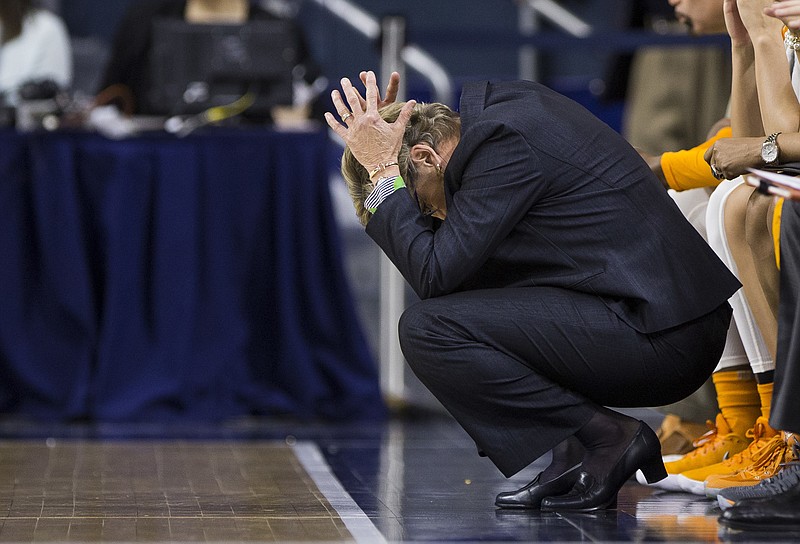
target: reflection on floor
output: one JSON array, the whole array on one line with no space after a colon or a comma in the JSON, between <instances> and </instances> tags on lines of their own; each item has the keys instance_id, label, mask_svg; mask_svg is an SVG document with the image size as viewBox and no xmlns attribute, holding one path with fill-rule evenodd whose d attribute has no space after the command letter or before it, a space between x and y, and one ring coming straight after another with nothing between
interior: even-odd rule
<instances>
[{"instance_id":1,"label":"reflection on floor","mask_svg":"<svg viewBox=\"0 0 800 544\"><path fill-rule=\"evenodd\" d=\"M474 444L450 418L439 413L393 419L385 424L335 426L284 421L243 421L220 426L48 426L16 422L0 423L0 541L158 542L162 541L325 542L650 542L797 541L800 535L770 535L721 533L717 525L718 508L712 501L686 494L661 492L629 481L621 492L616 510L590 515L565 515L499 510L492 505L495 494L525 484L548 461L544 458L508 481L489 462L476 454Z\"/></svg>"}]
</instances>

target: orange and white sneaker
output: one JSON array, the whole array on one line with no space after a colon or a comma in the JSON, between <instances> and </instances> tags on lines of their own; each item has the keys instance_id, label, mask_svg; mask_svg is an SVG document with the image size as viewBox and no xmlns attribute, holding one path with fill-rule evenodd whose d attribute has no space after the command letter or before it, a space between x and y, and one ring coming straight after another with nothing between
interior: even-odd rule
<instances>
[{"instance_id":1,"label":"orange and white sneaker","mask_svg":"<svg viewBox=\"0 0 800 544\"><path fill-rule=\"evenodd\" d=\"M785 441L791 452L787 457L790 461L784 464L782 468L772 477L751 486L744 486L722 488L717 496L718 505L722 510L726 510L741 500L767 498L784 493L800 485L800 442L796 434L784 432Z\"/></svg>"},{"instance_id":2,"label":"orange and white sneaker","mask_svg":"<svg viewBox=\"0 0 800 544\"><path fill-rule=\"evenodd\" d=\"M770 427L766 418L759 416L754 426L746 432L746 437L752 440L745 449L717 463L682 472L676 479L681 490L698 495L705 495L705 483L708 478L733 475L751 466L765 454L781 444L785 444L779 432Z\"/></svg>"},{"instance_id":3,"label":"orange and white sneaker","mask_svg":"<svg viewBox=\"0 0 800 544\"><path fill-rule=\"evenodd\" d=\"M731 428L721 413L717 413L715 424L707 422L709 431L694 441L694 449L677 460L665 463L665 467L668 473L667 477L653 484L647 484L641 471L637 471L636 476L638 482L646 485L650 485L671 491L681 491L678 477L681 473L718 463L727 458L738 453L746 448L750 442L747 438L732 432Z\"/></svg>"},{"instance_id":4,"label":"orange and white sneaker","mask_svg":"<svg viewBox=\"0 0 800 544\"><path fill-rule=\"evenodd\" d=\"M797 460L795 450L787 444L786 436L779 432L776 436L772 437L760 450L754 454L751 464L733 474L725 475L709 475L704 482L704 493L710 498L716 498L723 489L734 487L753 486L776 475L788 464Z\"/></svg>"}]
</instances>

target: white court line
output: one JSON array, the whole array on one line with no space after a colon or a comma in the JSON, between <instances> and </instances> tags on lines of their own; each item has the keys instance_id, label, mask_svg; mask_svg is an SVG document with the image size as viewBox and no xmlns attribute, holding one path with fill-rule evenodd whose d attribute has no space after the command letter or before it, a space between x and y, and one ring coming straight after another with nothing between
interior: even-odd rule
<instances>
[{"instance_id":1,"label":"white court line","mask_svg":"<svg viewBox=\"0 0 800 544\"><path fill-rule=\"evenodd\" d=\"M311 442L298 442L293 447L294 453L306 471L311 477L320 491L335 510L344 523L356 542L368 544L387 544L386 540L377 528L346 491L332 472L317 446Z\"/></svg>"}]
</instances>

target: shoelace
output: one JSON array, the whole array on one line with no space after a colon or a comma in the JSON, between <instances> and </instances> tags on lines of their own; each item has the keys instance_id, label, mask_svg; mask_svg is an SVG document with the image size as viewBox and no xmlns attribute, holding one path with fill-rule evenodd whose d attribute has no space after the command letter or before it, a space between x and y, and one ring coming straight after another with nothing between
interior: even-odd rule
<instances>
[{"instance_id":1,"label":"shoelace","mask_svg":"<svg viewBox=\"0 0 800 544\"><path fill-rule=\"evenodd\" d=\"M780 465L781 467L776 474L766 481L773 481L776 486L782 491L788 491L788 489L800 484L800 443L794 442L790 447L792 459L794 460L785 462Z\"/></svg>"},{"instance_id":2,"label":"shoelace","mask_svg":"<svg viewBox=\"0 0 800 544\"><path fill-rule=\"evenodd\" d=\"M751 488L754 492L765 489L775 493L780 493L785 492L794 487L800 484L800 462L791 462L780 465L782 468L773 476L760 482L755 486Z\"/></svg>"},{"instance_id":3,"label":"shoelace","mask_svg":"<svg viewBox=\"0 0 800 544\"><path fill-rule=\"evenodd\" d=\"M764 493L771 494L779 494L790 490L800 484L800 460L798 461L791 461L781 464L779 469L775 474L753 486L730 488L731 495L741 498L763 496ZM795 459L800 459L800 446L796 443L790 446ZM723 496L729 491L724 489L722 492Z\"/></svg>"},{"instance_id":4,"label":"shoelace","mask_svg":"<svg viewBox=\"0 0 800 544\"><path fill-rule=\"evenodd\" d=\"M757 454L755 453L767 444L762 440L766 434L766 427L761 423L756 423L754 427L746 431L746 437L751 439L751 442L746 449L723 461L724 466L739 465L743 465L745 455L749 456L751 459Z\"/></svg>"},{"instance_id":5,"label":"shoelace","mask_svg":"<svg viewBox=\"0 0 800 544\"><path fill-rule=\"evenodd\" d=\"M764 476L770 477L775 473L775 469L781 465L785 459L788 451L788 447L780 435L776 435L771 439L752 455L752 464L741 472L746 475L751 475L757 478Z\"/></svg>"},{"instance_id":6,"label":"shoelace","mask_svg":"<svg viewBox=\"0 0 800 544\"><path fill-rule=\"evenodd\" d=\"M707 451L716 447L718 434L718 429L715 424L708 420L705 422L709 428L709 430L692 442L694 449L686 455L690 456L699 455L703 454Z\"/></svg>"},{"instance_id":7,"label":"shoelace","mask_svg":"<svg viewBox=\"0 0 800 544\"><path fill-rule=\"evenodd\" d=\"M766 429L763 423L757 422L753 428L747 430L745 434L746 438L752 438L753 440L757 440L766 434Z\"/></svg>"}]
</instances>

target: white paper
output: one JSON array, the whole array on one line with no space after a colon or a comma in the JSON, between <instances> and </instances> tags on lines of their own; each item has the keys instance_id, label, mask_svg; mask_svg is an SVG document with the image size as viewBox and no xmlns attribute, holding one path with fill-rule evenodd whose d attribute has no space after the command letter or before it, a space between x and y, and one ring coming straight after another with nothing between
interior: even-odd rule
<instances>
[{"instance_id":1,"label":"white paper","mask_svg":"<svg viewBox=\"0 0 800 544\"><path fill-rule=\"evenodd\" d=\"M752 168L748 168L748 170L758 177L782 185L784 185L793 189L800 191L800 177L792 176Z\"/></svg>"}]
</instances>

